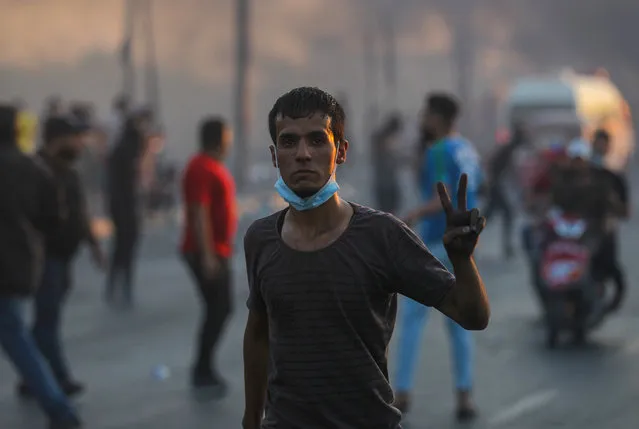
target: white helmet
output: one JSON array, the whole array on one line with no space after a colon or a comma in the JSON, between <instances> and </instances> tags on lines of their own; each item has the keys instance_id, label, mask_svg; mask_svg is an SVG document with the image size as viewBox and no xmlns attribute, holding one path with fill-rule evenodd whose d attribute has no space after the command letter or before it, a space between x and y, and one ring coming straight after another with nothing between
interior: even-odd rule
<instances>
[{"instance_id":1,"label":"white helmet","mask_svg":"<svg viewBox=\"0 0 639 429\"><path fill-rule=\"evenodd\" d=\"M589 143L585 139L581 138L578 138L573 140L568 144L566 152L567 156L571 159L578 159L589 160L592 155L592 149Z\"/></svg>"}]
</instances>

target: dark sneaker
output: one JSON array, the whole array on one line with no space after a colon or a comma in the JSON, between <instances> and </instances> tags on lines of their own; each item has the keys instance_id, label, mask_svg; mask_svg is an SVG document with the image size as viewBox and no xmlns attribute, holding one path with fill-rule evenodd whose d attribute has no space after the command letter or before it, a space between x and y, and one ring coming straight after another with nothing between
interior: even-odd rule
<instances>
[{"instance_id":1,"label":"dark sneaker","mask_svg":"<svg viewBox=\"0 0 639 429\"><path fill-rule=\"evenodd\" d=\"M473 404L471 396L471 392L466 390L462 391L457 391L457 405L456 417L459 422L467 422L473 420L477 417L477 412Z\"/></svg>"},{"instance_id":2,"label":"dark sneaker","mask_svg":"<svg viewBox=\"0 0 639 429\"><path fill-rule=\"evenodd\" d=\"M65 394L70 397L74 397L82 394L85 390L85 386L81 383L76 381L70 380L65 382L61 382L61 387Z\"/></svg>"},{"instance_id":3,"label":"dark sneaker","mask_svg":"<svg viewBox=\"0 0 639 429\"><path fill-rule=\"evenodd\" d=\"M26 399L32 398L33 394L29 388L25 383L22 382L17 384L16 389L16 394L20 397Z\"/></svg>"},{"instance_id":4,"label":"dark sneaker","mask_svg":"<svg viewBox=\"0 0 639 429\"><path fill-rule=\"evenodd\" d=\"M49 429L78 429L82 428L81 422L77 419L67 419L63 420L51 420L49 424Z\"/></svg>"},{"instance_id":5,"label":"dark sneaker","mask_svg":"<svg viewBox=\"0 0 639 429\"><path fill-rule=\"evenodd\" d=\"M65 382L60 382L60 386L64 393L69 397L74 397L79 395L83 393L85 389L84 385L78 382L72 381ZM16 387L16 392L19 397L26 399L33 398L33 393L29 387L25 383L21 382Z\"/></svg>"},{"instance_id":6,"label":"dark sneaker","mask_svg":"<svg viewBox=\"0 0 639 429\"><path fill-rule=\"evenodd\" d=\"M194 373L192 377L191 383L197 398L203 400L218 399L226 395L227 391L227 384L221 377L210 374L202 374Z\"/></svg>"},{"instance_id":7,"label":"dark sneaker","mask_svg":"<svg viewBox=\"0 0 639 429\"><path fill-rule=\"evenodd\" d=\"M465 407L461 408L458 408L456 412L456 417L459 422L467 422L473 420L477 417L477 411L472 407Z\"/></svg>"}]
</instances>

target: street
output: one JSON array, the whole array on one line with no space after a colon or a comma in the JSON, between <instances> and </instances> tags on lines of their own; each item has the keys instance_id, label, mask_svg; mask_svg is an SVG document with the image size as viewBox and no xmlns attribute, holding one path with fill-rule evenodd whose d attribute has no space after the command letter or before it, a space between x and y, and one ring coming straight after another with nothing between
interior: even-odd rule
<instances>
[{"instance_id":1,"label":"street","mask_svg":"<svg viewBox=\"0 0 639 429\"><path fill-rule=\"evenodd\" d=\"M138 277L138 307L132 312L119 312L107 309L102 302L103 276L92 268L85 254L80 258L73 292L67 310L64 328L68 354L78 378L88 384L88 392L77 402L88 429L158 429L239 428L243 409L243 376L241 347L246 311L247 288L240 248L235 263L235 312L223 343L220 367L231 385L229 396L218 402L200 403L190 396L188 371L194 334L200 316L194 288L177 254L178 233L173 230L150 233L144 243ZM639 298L633 286L639 282L639 267L634 256L639 238L639 221L635 219L623 226L621 252L630 287L627 302L619 314L612 317L593 335L589 345L581 348L568 345L554 351L545 350L543 326L538 322L538 311L528 281L527 270L521 256L510 262L500 261L499 250L499 225L489 225L478 251L478 262L488 288L492 306L492 319L487 331L476 334L476 400L480 413L479 421L463 427L477 428L534 429L545 427L573 429L633 429L639 420ZM413 400L413 410L405 419L407 429L437 429L457 427L452 417L454 402L448 355L448 343L441 315L433 315L423 340L421 364ZM14 394L15 375L5 360L0 358L0 429L36 429L44 427L44 419L34 404L20 401ZM395 371L391 355L391 377Z\"/></svg>"}]
</instances>

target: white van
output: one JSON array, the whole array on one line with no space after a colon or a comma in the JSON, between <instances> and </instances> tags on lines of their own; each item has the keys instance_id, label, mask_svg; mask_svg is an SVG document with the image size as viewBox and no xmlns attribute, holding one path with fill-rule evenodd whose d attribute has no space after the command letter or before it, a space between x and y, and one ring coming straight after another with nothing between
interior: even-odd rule
<instances>
[{"instance_id":1,"label":"white van","mask_svg":"<svg viewBox=\"0 0 639 429\"><path fill-rule=\"evenodd\" d=\"M610 168L617 170L625 169L634 151L634 135L630 110L626 101L618 89L607 76L595 75L579 75L572 72L565 72L553 77L528 77L515 80L504 103L504 126L519 121L527 122L533 118L545 113L556 114L574 115L579 118L582 125L581 133L583 137L589 140L595 130L599 128L606 129L612 137L611 147L607 162Z\"/></svg>"}]
</instances>

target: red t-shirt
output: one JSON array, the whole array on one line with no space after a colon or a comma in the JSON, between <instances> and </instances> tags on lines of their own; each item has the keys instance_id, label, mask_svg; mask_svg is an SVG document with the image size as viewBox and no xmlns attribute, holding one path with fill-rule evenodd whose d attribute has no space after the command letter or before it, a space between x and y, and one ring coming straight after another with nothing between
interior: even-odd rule
<instances>
[{"instance_id":1,"label":"red t-shirt","mask_svg":"<svg viewBox=\"0 0 639 429\"><path fill-rule=\"evenodd\" d=\"M210 216L209 227L212 232L213 238L211 245L217 255L226 258L232 257L233 251L233 242L237 227L235 184L232 176L228 170L223 164L204 154L198 154L190 160L183 177L182 184L183 201L185 208L195 204L203 205L208 207ZM181 250L186 254L197 250L193 227L190 223L189 216L186 217Z\"/></svg>"}]
</instances>

